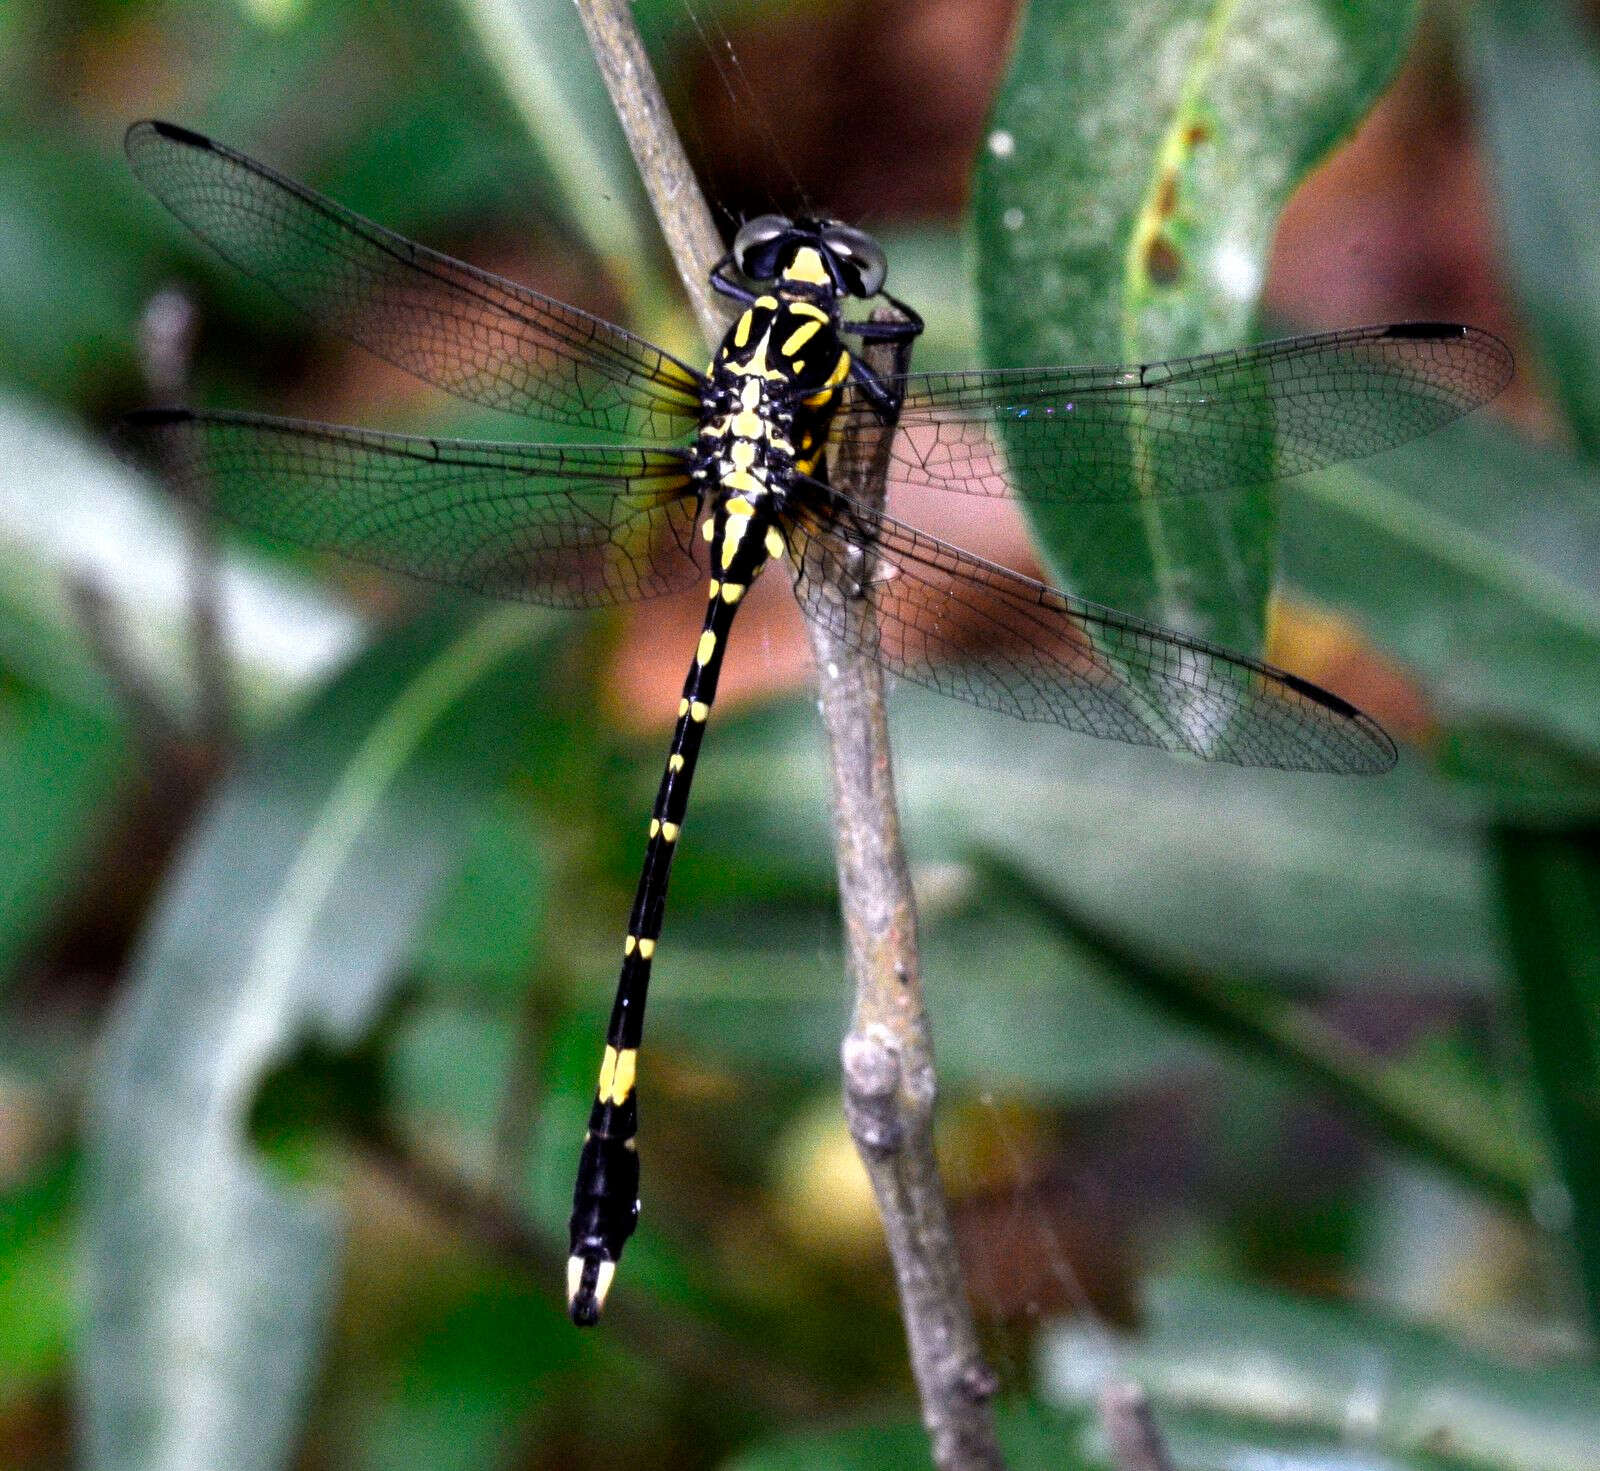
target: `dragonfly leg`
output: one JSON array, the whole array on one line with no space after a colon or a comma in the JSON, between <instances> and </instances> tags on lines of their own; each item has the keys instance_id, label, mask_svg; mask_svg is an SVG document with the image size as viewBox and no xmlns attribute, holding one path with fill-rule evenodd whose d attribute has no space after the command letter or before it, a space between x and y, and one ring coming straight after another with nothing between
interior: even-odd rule
<instances>
[{"instance_id":1,"label":"dragonfly leg","mask_svg":"<svg viewBox=\"0 0 1600 1471\"><path fill-rule=\"evenodd\" d=\"M911 308L888 293L883 291L882 297L901 314L901 321L876 321L842 322L839 330L856 335L865 343L887 343L893 346L895 354L893 371L888 380L868 367L856 356L852 355L850 374L884 424L893 424L898 417L904 392L903 379L908 369L912 345L925 328L922 317Z\"/></svg>"},{"instance_id":2,"label":"dragonfly leg","mask_svg":"<svg viewBox=\"0 0 1600 1471\"><path fill-rule=\"evenodd\" d=\"M754 302L759 294L733 278L730 272L733 267L733 254L729 251L708 272L708 282L716 292L747 306Z\"/></svg>"}]
</instances>

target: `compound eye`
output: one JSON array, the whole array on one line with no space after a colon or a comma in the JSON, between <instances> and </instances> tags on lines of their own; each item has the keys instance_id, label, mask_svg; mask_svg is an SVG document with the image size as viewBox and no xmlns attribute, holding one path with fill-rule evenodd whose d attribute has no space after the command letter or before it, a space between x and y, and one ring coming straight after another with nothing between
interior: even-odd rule
<instances>
[{"instance_id":1,"label":"compound eye","mask_svg":"<svg viewBox=\"0 0 1600 1471\"><path fill-rule=\"evenodd\" d=\"M733 243L732 252L735 265L749 280L770 281L778 274L778 257L781 246L795 227L787 217L768 213L749 220L738 230Z\"/></svg>"},{"instance_id":2,"label":"compound eye","mask_svg":"<svg viewBox=\"0 0 1600 1471\"><path fill-rule=\"evenodd\" d=\"M823 232L824 243L841 266L851 293L864 298L873 296L883 289L887 273L886 255L878 242L865 232L840 224L830 224Z\"/></svg>"}]
</instances>

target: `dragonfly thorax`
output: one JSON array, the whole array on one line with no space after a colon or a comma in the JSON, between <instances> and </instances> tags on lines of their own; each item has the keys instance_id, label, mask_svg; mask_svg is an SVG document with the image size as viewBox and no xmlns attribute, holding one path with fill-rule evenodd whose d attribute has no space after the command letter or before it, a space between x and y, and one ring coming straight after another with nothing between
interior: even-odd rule
<instances>
[{"instance_id":1,"label":"dragonfly thorax","mask_svg":"<svg viewBox=\"0 0 1600 1471\"><path fill-rule=\"evenodd\" d=\"M837 314L808 299L795 299L784 293L759 295L732 324L709 365L704 411L695 451L695 476L706 484L732 494L758 497L785 491L795 475L819 473L832 420L850 369L851 357L840 339Z\"/></svg>"}]
</instances>

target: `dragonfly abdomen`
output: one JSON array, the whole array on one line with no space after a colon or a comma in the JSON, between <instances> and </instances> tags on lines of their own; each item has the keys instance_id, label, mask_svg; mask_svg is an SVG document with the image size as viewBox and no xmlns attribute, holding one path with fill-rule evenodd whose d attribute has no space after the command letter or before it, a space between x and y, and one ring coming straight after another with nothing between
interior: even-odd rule
<instances>
[{"instance_id":1,"label":"dragonfly abdomen","mask_svg":"<svg viewBox=\"0 0 1600 1471\"><path fill-rule=\"evenodd\" d=\"M773 498L759 485L749 491L725 490L707 521L714 569L702 630L684 683L671 745L650 819L645 856L623 947L623 961L574 1191L568 1271L569 1316L582 1327L597 1321L622 1251L637 1222L639 1169L635 1143L639 1122L635 1084L651 967L662 927L671 866L686 814L689 794L734 619L744 592L771 556L783 554L784 545L773 518Z\"/></svg>"},{"instance_id":2,"label":"dragonfly abdomen","mask_svg":"<svg viewBox=\"0 0 1600 1471\"><path fill-rule=\"evenodd\" d=\"M838 336L837 317L808 300L765 294L755 299L733 323L709 368L704 416L694 452L692 476L701 483L712 510L702 526L710 551L711 577L705 621L683 688L673 738L650 821L646 853L624 947L624 957L574 1193L568 1272L569 1315L581 1326L597 1322L620 1256L638 1218L637 1102L635 1084L651 965L662 927L671 864L686 812L688 796L734 618L744 594L768 560L787 552L778 519L792 478L817 471L850 359Z\"/></svg>"}]
</instances>

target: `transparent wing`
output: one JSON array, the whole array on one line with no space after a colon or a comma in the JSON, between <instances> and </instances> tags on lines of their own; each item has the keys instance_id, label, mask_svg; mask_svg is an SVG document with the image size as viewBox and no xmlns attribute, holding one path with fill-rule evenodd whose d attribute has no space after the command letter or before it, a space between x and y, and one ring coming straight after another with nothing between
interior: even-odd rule
<instances>
[{"instance_id":1,"label":"transparent wing","mask_svg":"<svg viewBox=\"0 0 1600 1471\"><path fill-rule=\"evenodd\" d=\"M1395 763L1395 747L1379 726L1344 700L1294 676L1255 660L1053 590L871 511L823 485L808 481L796 489L785 530L799 599L808 617L900 676L975 706L1100 737L1248 766L1345 773L1384 771ZM843 598L851 588L871 594L877 627L865 646L844 615Z\"/></svg>"},{"instance_id":2,"label":"transparent wing","mask_svg":"<svg viewBox=\"0 0 1600 1471\"><path fill-rule=\"evenodd\" d=\"M426 248L365 219L235 150L171 124L145 120L130 127L124 143L134 172L182 222L240 270L258 279L315 321L430 383L479 404L583 428L659 439L677 436L699 416L701 374L614 324Z\"/></svg>"},{"instance_id":3,"label":"transparent wing","mask_svg":"<svg viewBox=\"0 0 1600 1471\"><path fill-rule=\"evenodd\" d=\"M184 496L242 525L286 541L489 596L569 607L587 607L637 601L684 588L704 578L695 528L698 506L684 452L603 446L524 445L417 438L260 416L161 409L132 414L119 425L118 439Z\"/></svg>"},{"instance_id":4,"label":"transparent wing","mask_svg":"<svg viewBox=\"0 0 1600 1471\"><path fill-rule=\"evenodd\" d=\"M1418 323L1369 327L1287 339L1243 349L1134 367L1041 368L906 376L891 476L895 481L967 493L1088 502L1183 496L1258 485L1374 454L1419 438L1490 400L1511 380L1514 362L1505 344L1482 330L1450 324ZM871 408L857 394L841 409L838 423L844 433L871 418Z\"/></svg>"}]
</instances>

